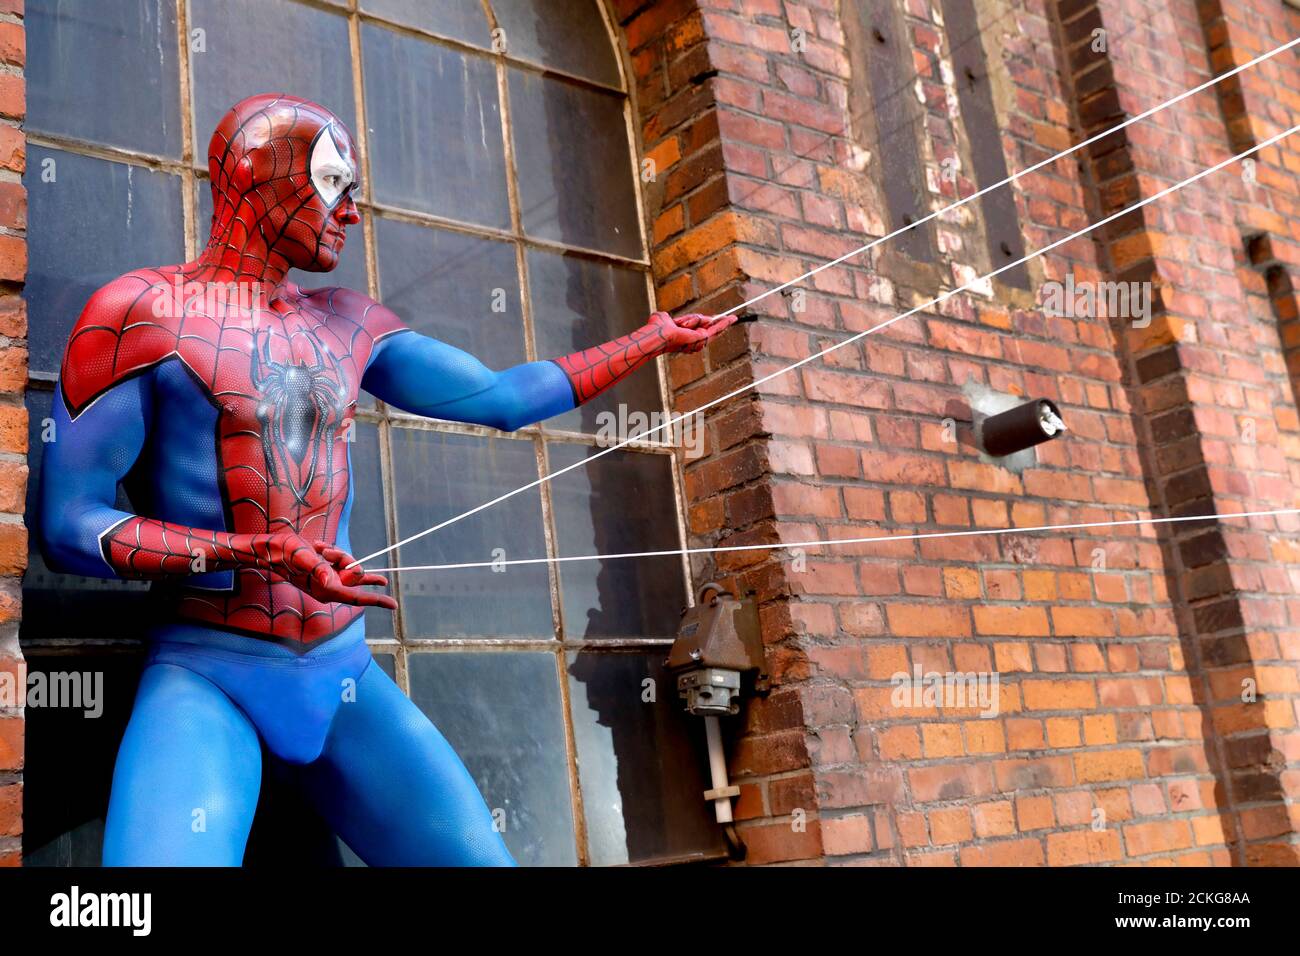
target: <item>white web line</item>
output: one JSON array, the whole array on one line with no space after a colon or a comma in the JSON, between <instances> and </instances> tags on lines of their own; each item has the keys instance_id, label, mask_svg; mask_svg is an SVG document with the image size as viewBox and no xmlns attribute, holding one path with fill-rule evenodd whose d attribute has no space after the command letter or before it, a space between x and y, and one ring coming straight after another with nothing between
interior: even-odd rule
<instances>
[{"instance_id":1,"label":"white web line","mask_svg":"<svg viewBox=\"0 0 1300 956\"><path fill-rule=\"evenodd\" d=\"M820 539L796 542L783 542L672 549L651 551L470 562L374 569L374 573L446 570L478 568L502 568L508 566L550 564L587 561L752 551L803 549L807 550L839 546L949 538L1011 535L1141 525L1155 525L1188 522L1300 514L1300 507L1261 511L1155 518L1143 518L1021 527L935 532L924 532L851 538Z\"/></svg>"},{"instance_id":2,"label":"white web line","mask_svg":"<svg viewBox=\"0 0 1300 956\"><path fill-rule=\"evenodd\" d=\"M1297 126L1103 219L873 327L857 333L833 345L664 422L633 435L586 458L573 463L358 559L348 567L353 567L435 532L551 480L647 436L667 428L835 351L906 318L937 305L958 294L1151 203L1295 132ZM1273 50L1141 113L919 220L841 256L723 313L730 314L860 254L892 238L974 200L994 189L1001 187L1156 113L1299 44L1298 36Z\"/></svg>"}]
</instances>

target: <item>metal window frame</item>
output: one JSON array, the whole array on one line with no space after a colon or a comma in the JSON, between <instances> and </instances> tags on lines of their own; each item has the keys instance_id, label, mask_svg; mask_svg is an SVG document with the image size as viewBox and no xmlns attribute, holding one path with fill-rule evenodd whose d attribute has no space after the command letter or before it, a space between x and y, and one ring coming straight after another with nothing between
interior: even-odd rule
<instances>
[{"instance_id":1,"label":"metal window frame","mask_svg":"<svg viewBox=\"0 0 1300 956\"><path fill-rule=\"evenodd\" d=\"M358 0L335 4L317 0L283 0L347 20L356 123L354 129L366 183L372 183L360 27L367 23L492 62L496 72L511 222L509 230L475 225L371 200L368 190L359 201L369 296L380 299L376 222L381 217L514 244L526 360L537 359L527 261L528 249L572 255L642 272L651 309L656 308L656 292L649 257L645 202L639 171L639 141L628 80L629 68L607 0L597 3L619 69L619 85L612 86L503 52L499 53L360 10ZM524 234L508 84L511 69L527 71L621 97L642 253L639 259ZM410 653L530 651L552 651L560 694L578 865L590 864L566 658L571 651L649 651L671 645L671 638L573 639L565 631L562 585L556 564L548 565L553 634L551 638L408 638L401 608L394 615L393 638L366 639L375 651L394 655L397 684L410 696ZM30 144L178 176L182 190L183 222L187 259L196 258L204 240L198 220L198 192L209 176L199 162L206 148L196 141L189 32L191 20L190 0L175 0L183 149L178 159L51 134L28 132ZM597 435L532 425L508 434L486 427L425 418L395 409L376 399L374 406L358 408L356 418L377 428L383 504L388 540L399 541L393 473L392 429L405 428L532 442L539 477L548 474L548 445L573 442L605 448L614 443ZM669 457L672 491L671 507L679 541L686 545L687 532L681 449L668 441L637 440L623 446L629 452ZM106 649L102 640L60 639L23 642L43 653L73 653ZM556 555L556 527L549 481L539 487L546 553ZM660 414L672 413L665 359L655 359ZM45 370L29 370L29 389L52 391L56 374ZM687 554L680 561L685 601L692 601L691 569ZM498 25L488 0L481 0L491 30ZM400 572L389 580L394 594L401 594ZM672 861L650 860L648 866Z\"/></svg>"}]
</instances>

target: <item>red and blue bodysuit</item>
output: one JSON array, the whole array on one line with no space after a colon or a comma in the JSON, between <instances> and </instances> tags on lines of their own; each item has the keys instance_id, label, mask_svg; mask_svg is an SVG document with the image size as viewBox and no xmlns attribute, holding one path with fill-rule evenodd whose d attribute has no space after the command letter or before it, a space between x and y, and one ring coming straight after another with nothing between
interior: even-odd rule
<instances>
[{"instance_id":1,"label":"red and blue bodysuit","mask_svg":"<svg viewBox=\"0 0 1300 956\"><path fill-rule=\"evenodd\" d=\"M261 786L261 743L277 758L297 766L316 808L362 859L376 865L509 865L513 862L472 779L442 735L371 659L360 616L365 606L396 607L393 598L369 588L387 581L352 565L348 529L352 498L349 439L360 388L410 413L513 430L586 402L660 353L700 349L732 320L658 313L634 333L578 354L493 371L473 356L408 329L395 314L363 294L340 288L303 289L285 278L291 268L325 272L336 266L348 225L356 224L359 170L353 137L337 117L316 104L283 94L265 94L238 103L220 122L208 150L215 209L209 243L195 262L133 271L95 292L70 335L55 401L55 440L45 450L38 533L50 565L80 574L152 580L166 622L154 630L131 719L118 754L106 827L103 862L110 865L239 865ZM118 483L126 486L135 514L115 508Z\"/></svg>"}]
</instances>

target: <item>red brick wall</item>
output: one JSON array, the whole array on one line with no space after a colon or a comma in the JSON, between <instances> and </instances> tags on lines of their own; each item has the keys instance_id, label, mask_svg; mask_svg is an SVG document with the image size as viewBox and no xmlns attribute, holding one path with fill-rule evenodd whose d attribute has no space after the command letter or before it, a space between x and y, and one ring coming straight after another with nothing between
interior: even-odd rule
<instances>
[{"instance_id":1,"label":"red brick wall","mask_svg":"<svg viewBox=\"0 0 1300 956\"><path fill-rule=\"evenodd\" d=\"M757 591L775 690L749 706L731 753L750 862L933 864L1294 863L1297 859L1297 681L1296 522L1274 518L1156 528L1125 527L1070 534L956 538L809 552L802 570L785 553L756 550L699 562L696 574ZM1153 280L1163 284L1157 318L1144 330L1121 318L1048 316L1023 290L966 293L746 393L711 414L709 456L685 466L693 545L872 535L886 529L944 531L1292 507L1300 446L1292 368L1298 368L1296 141L1260 155L1252 188L1235 167L1030 263L1030 280ZM880 157L863 159L861 132L850 127L867 87L853 73L837 0L619 0L615 5L634 67L645 152L657 169L648 191L661 307L710 310L732 305L882 234ZM1269 0L1200 4L1175 0L993 0L979 5L1008 169L1022 168L1297 35L1300 15ZM1014 184L1027 251L1036 249L1294 123L1299 85L1293 58L1198 97ZM671 363L677 408L687 410L917 305L985 271L971 218L940 225L939 264L910 263L886 245L814 280L802 312L788 295L763 300L761 322L732 331L708 353ZM971 381L1001 392L1056 400L1072 430L1021 473L982 460L961 428L954 443L944 419L970 417L962 387ZM966 150L932 0L904 5L925 114L921 137L935 210L956 198L938 163ZM998 673L1001 710L989 720L969 708L899 708L890 678L914 670ZM1094 28L1107 30L1107 51L1091 51Z\"/></svg>"},{"instance_id":2,"label":"red brick wall","mask_svg":"<svg viewBox=\"0 0 1300 956\"><path fill-rule=\"evenodd\" d=\"M696 571L757 592L775 689L750 705L730 747L750 863L1296 863L1300 750L1300 551L1291 522L1262 519L1155 530L933 540L809 553L802 571L784 554L758 550L698 564ZM1109 319L1048 317L1021 291L963 294L732 401L709 417L709 455L685 467L693 544L755 543L877 533L882 529L954 530L1294 506L1300 470L1300 423L1294 389L1300 369L1300 143L1292 140L1259 155L1253 186L1232 168L1031 264L1032 280L1142 278L1164 283L1161 312L1147 330ZM852 72L837 0L613 0L636 75L644 152L657 170L648 190L661 307L722 309L882 234L879 160L862 162L861 137L848 120L865 88ZM1028 0L1014 7L984 3L990 45L1008 168L1014 171L1299 34L1300 13L1271 0ZM1300 75L1292 55L1200 96L1014 185L1030 251L1271 135L1300 115ZM967 281L980 259L970 219L941 229L947 251L935 268L905 261L887 248L817 278L802 312L784 295L760 303L761 320L670 366L678 409L687 410ZM26 543L21 517L26 472L25 313L18 293L26 271L21 0L3 0L0 16L0 670L23 676L16 635ZM944 417L962 418L970 379L1002 392L1047 397L1061 404L1072 431L1021 474L980 460L965 434L947 441ZM931 0L907 0L906 11L927 114L922 146L929 165L961 153ZM998 672L1000 712L895 706L891 676L912 670ZM22 715L0 710L0 864L19 862ZM953 200L952 186L936 178L930 209ZM1103 55L1087 44L1098 26L1112 39ZM793 30L803 30L804 52L791 52Z\"/></svg>"},{"instance_id":3,"label":"red brick wall","mask_svg":"<svg viewBox=\"0 0 1300 956\"><path fill-rule=\"evenodd\" d=\"M1262 510L1295 506L1296 395L1279 333L1294 302L1287 278L1295 260L1297 144L1287 141L1257 157L1254 186L1245 182L1239 167L1186 188L1175 205L1155 204L1105 237L1105 249L1115 273L1152 276L1168 286L1164 313L1146 330L1128 330L1119 340L1134 386L1155 500L1173 514ZM1183 526L1170 535L1175 603L1196 698L1205 715L1225 829L1236 863L1293 863L1297 862L1297 698L1294 534L1294 520L1266 518L1217 526ZM1155 191L1284 129L1266 90L1296 90L1294 59L1283 57L1171 109L1158 130L1136 128L1094 154L1092 171L1106 207ZM1064 4L1066 37L1090 20L1121 36L1136 19L1183 41L1152 52L1130 43L1115 43L1104 58L1072 50L1071 67L1081 76L1105 70L1112 82L1156 102L1279 45L1300 27L1300 15L1272 5L1277 39L1231 25L1233 16L1258 25L1265 13L1217 3L1136 6ZM1122 98L1101 108L1102 92L1082 96L1080 113L1088 129L1108 126L1115 111L1135 112Z\"/></svg>"},{"instance_id":4,"label":"red brick wall","mask_svg":"<svg viewBox=\"0 0 1300 956\"><path fill-rule=\"evenodd\" d=\"M20 125L25 115L25 37L22 22L23 0L0 1L0 682L7 680L13 688L25 685L25 671L16 636L21 607L21 577L26 565L27 541L23 517L27 472L27 415L22 398L27 378L26 312L20 291L27 271L26 232L26 195L21 179L25 166L25 136ZM0 866L19 864L22 817L23 718L21 710L0 706Z\"/></svg>"}]
</instances>

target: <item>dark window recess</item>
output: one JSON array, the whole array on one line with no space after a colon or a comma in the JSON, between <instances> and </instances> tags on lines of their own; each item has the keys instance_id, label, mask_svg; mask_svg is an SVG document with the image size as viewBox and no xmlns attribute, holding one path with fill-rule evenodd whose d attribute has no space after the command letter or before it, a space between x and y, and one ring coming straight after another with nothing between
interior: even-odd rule
<instances>
[{"instance_id":1,"label":"dark window recess","mask_svg":"<svg viewBox=\"0 0 1300 956\"><path fill-rule=\"evenodd\" d=\"M1007 179L1008 173L1001 141L1001 132L994 109L983 45L979 42L953 43L949 42L958 91L959 104L969 147L976 185L982 189ZM1006 186L991 191L980 199L991 269L997 269L1019 260L1026 254L1013 192ZM950 37L957 36L978 38L979 25L973 0L943 0L944 21ZM1021 263L996 276L1001 283L1028 290L1029 280L1025 265Z\"/></svg>"},{"instance_id":2,"label":"dark window recess","mask_svg":"<svg viewBox=\"0 0 1300 956\"><path fill-rule=\"evenodd\" d=\"M860 101L853 111L861 117L859 138L866 144L874 140L891 233L927 216L924 204L925 186L918 138L922 116L911 90L914 79L902 16L889 5L844 4L846 29L855 77L865 77L866 89L860 78L855 92ZM934 262L934 243L928 222L891 240L892 248L917 261Z\"/></svg>"},{"instance_id":3,"label":"dark window recess","mask_svg":"<svg viewBox=\"0 0 1300 956\"><path fill-rule=\"evenodd\" d=\"M26 711L22 849L26 867L100 865L104 821L117 749L128 722L142 663L139 653L43 655L29 648L26 652L28 675L43 674L48 681L67 680L60 675L77 675L74 684L84 695L81 707L29 706Z\"/></svg>"},{"instance_id":4,"label":"dark window recess","mask_svg":"<svg viewBox=\"0 0 1300 956\"><path fill-rule=\"evenodd\" d=\"M1256 233L1243 236L1244 249L1249 262L1265 279L1268 299L1278 327L1285 363L1294 394L1300 399L1300 307L1300 296L1289 271L1280 261L1273 237L1267 233Z\"/></svg>"}]
</instances>

